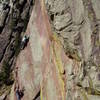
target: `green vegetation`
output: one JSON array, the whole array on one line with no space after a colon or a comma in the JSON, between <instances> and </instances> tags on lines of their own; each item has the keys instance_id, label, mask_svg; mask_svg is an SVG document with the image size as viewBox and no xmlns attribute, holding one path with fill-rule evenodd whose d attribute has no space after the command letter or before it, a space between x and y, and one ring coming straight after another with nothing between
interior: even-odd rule
<instances>
[{"instance_id":1,"label":"green vegetation","mask_svg":"<svg viewBox=\"0 0 100 100\"><path fill-rule=\"evenodd\" d=\"M21 38L20 34L18 34L16 35L15 44L15 56L19 56L18 55L20 52Z\"/></svg>"},{"instance_id":2,"label":"green vegetation","mask_svg":"<svg viewBox=\"0 0 100 100\"><path fill-rule=\"evenodd\" d=\"M8 92L9 92L12 84L13 84L14 80L12 76L11 67L7 61L4 61L3 64L0 74L0 95L2 95L5 91Z\"/></svg>"},{"instance_id":3,"label":"green vegetation","mask_svg":"<svg viewBox=\"0 0 100 100\"><path fill-rule=\"evenodd\" d=\"M6 94L9 94L12 86L10 85L11 86L2 85L4 86L0 87L0 96L4 93L6 92Z\"/></svg>"}]
</instances>

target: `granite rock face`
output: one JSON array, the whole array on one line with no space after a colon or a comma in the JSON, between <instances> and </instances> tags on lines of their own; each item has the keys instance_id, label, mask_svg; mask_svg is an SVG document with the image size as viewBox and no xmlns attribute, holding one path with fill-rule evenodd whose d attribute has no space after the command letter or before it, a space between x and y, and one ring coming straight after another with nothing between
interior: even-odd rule
<instances>
[{"instance_id":1,"label":"granite rock face","mask_svg":"<svg viewBox=\"0 0 100 100\"><path fill-rule=\"evenodd\" d=\"M6 77L12 77L12 75L9 75L12 74L12 70L14 69L14 66L13 66L15 62L15 60L18 54L19 50L19 46L21 38L21 34L25 32L27 25L31 12L31 10L33 6L33 1L19 0L0 0L0 97L1 95L2 100L3 100L3 97L5 98L4 99L8 96L4 96L8 94L7 90L8 92L9 85L5 86L6 82L3 82L3 81L5 77L2 80L2 77L6 74L1 74L4 73L4 66L9 67L8 69L10 68L11 73ZM2 97L1 94L5 92L6 92ZM22 15L21 17L22 13L24 13L23 17ZM7 66L6 65L7 63Z\"/></svg>"},{"instance_id":2,"label":"granite rock face","mask_svg":"<svg viewBox=\"0 0 100 100\"><path fill-rule=\"evenodd\" d=\"M0 5L0 68L2 73L2 66L3 68L4 61L8 62L14 72L14 76L15 80L9 95L5 92L0 98L5 100L17 100L16 95L16 89L23 90L24 87L24 95L20 98L23 100L81 100L100 100L100 8L100 0L17 0L19 1L13 0L9 0L7 1L3 1ZM16 48L18 51L18 41L20 42L21 37L24 33L30 37L29 42L26 48L20 52L20 53L17 57ZM16 61L16 65L14 65L15 63ZM28 27L27 25L28 22Z\"/></svg>"},{"instance_id":3,"label":"granite rock face","mask_svg":"<svg viewBox=\"0 0 100 100\"><path fill-rule=\"evenodd\" d=\"M95 55L99 55L99 44L97 47L96 42L99 42L97 43L98 45L100 41L99 36L100 32L99 31L99 12L99 5L98 7L99 2L100 1L96 0L96 2L88 0L89 1L83 0L65 0L61 0L59 3L57 0L53 1L51 0L51 4L49 1L46 1L47 8L53 25L54 30L59 34L63 37L61 38L66 38L65 41L66 41L70 44L68 45L74 48L70 48L73 49L77 50L80 54L81 59L87 62L92 59L92 61L98 65L100 64L98 61L99 58ZM64 43L65 47L69 44ZM60 9L62 11L56 11ZM53 5L57 5L58 6L55 6ZM66 7L64 6L65 4L66 6ZM52 10L53 8L54 10L54 11ZM62 9L59 8L61 7ZM60 3L61 2L63 3Z\"/></svg>"},{"instance_id":4,"label":"granite rock face","mask_svg":"<svg viewBox=\"0 0 100 100\"><path fill-rule=\"evenodd\" d=\"M100 17L99 8L99 0L62 0L59 2L51 0L50 1L52 2L46 1L46 3L45 1L49 16L53 32L58 34L58 36L59 36L63 46L66 54L73 61L69 61L69 65L67 62L65 69L65 70L67 74L66 89L67 89L66 96L66 100L93 100L94 98L97 100L99 100L100 98L99 92L100 93L99 85L98 80L100 83L99 77L100 69L99 71L100 63L100 26L99 21ZM75 65L75 62L79 62L80 64ZM58 4L59 3L60 6L59 7ZM55 6L53 5L57 5L58 6ZM62 7L62 9L59 8ZM60 10L60 11L57 10L61 9ZM97 88L98 85L98 90ZM65 6L66 4L66 8Z\"/></svg>"},{"instance_id":5,"label":"granite rock face","mask_svg":"<svg viewBox=\"0 0 100 100\"><path fill-rule=\"evenodd\" d=\"M29 19L30 13L30 9L32 9L32 5L30 4L28 3L30 2L20 0L18 1L9 0L7 1L2 1L0 4L0 60L1 64L4 60L9 60L11 59L7 59L13 54L9 52L15 52L15 48L16 36L21 35L21 32L24 32L26 27L24 26L27 26L27 23ZM0 69L2 66L3 65L0 65ZM5 57L6 55L6 59ZM12 56L11 58L13 58Z\"/></svg>"}]
</instances>

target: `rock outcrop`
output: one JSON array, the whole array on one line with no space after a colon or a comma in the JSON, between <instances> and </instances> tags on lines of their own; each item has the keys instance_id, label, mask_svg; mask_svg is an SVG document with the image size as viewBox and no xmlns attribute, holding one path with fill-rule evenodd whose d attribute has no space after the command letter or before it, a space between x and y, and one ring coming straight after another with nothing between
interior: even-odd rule
<instances>
[{"instance_id":1,"label":"rock outcrop","mask_svg":"<svg viewBox=\"0 0 100 100\"><path fill-rule=\"evenodd\" d=\"M98 0L40 0L17 0L11 0L6 3L4 1L0 6L0 63L1 73L5 65L11 66L11 74L14 69L14 77L15 81L13 83L13 87L11 84L10 87L11 91L9 93L9 89L2 95L0 99L17 100L16 89L23 91L23 95L21 96L21 100L80 100L100 100L100 12L99 7L100 1ZM29 41L27 45L24 50L20 51L19 49L20 44L20 40L24 33L29 36ZM1 78L0 81L2 84ZM28 22L28 27L27 25Z\"/></svg>"},{"instance_id":2,"label":"rock outcrop","mask_svg":"<svg viewBox=\"0 0 100 100\"><path fill-rule=\"evenodd\" d=\"M99 18L100 20L99 5L100 1L99 0L93 1L95 0L60 0L60 2L57 1L59 0L47 0L45 1L52 26L52 30L57 33L60 38L60 39L65 50L66 55L71 59L66 65L65 70L65 71L67 74L66 79L67 77L66 88L66 100L94 100L94 98L97 100L99 100L100 98L99 92L100 94L99 85L99 79L100 69L99 71L100 63L100 31Z\"/></svg>"},{"instance_id":3,"label":"rock outcrop","mask_svg":"<svg viewBox=\"0 0 100 100\"><path fill-rule=\"evenodd\" d=\"M28 21L30 16L32 7L33 7L34 1L32 0L29 1L25 0L0 0L0 94L1 96L3 92L7 90L5 89L9 87L7 84L7 86L4 84L8 83L3 81L8 80L8 78L12 77L12 71L14 68L14 64L17 56L19 52L19 46L22 35L25 31L27 26ZM8 68L10 72L7 73L10 73L8 76L6 72L5 71L4 66L6 66ZM6 75L8 77L5 77L5 73ZM8 66L5 65L9 65L9 69ZM1 88L4 87L3 89Z\"/></svg>"}]
</instances>

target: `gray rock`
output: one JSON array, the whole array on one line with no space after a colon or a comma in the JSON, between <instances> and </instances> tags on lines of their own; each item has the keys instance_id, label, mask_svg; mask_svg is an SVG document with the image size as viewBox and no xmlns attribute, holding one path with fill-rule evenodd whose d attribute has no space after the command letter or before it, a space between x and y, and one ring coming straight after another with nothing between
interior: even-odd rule
<instances>
[{"instance_id":1,"label":"gray rock","mask_svg":"<svg viewBox=\"0 0 100 100\"><path fill-rule=\"evenodd\" d=\"M88 100L100 100L100 96L92 95L88 95Z\"/></svg>"},{"instance_id":2,"label":"gray rock","mask_svg":"<svg viewBox=\"0 0 100 100\"><path fill-rule=\"evenodd\" d=\"M24 2L24 0L19 0L19 4L22 5Z\"/></svg>"},{"instance_id":3,"label":"gray rock","mask_svg":"<svg viewBox=\"0 0 100 100\"><path fill-rule=\"evenodd\" d=\"M24 8L24 10L21 14L21 19L25 19L23 20L28 19L26 18L29 10L29 7L27 3Z\"/></svg>"},{"instance_id":4,"label":"gray rock","mask_svg":"<svg viewBox=\"0 0 100 100\"><path fill-rule=\"evenodd\" d=\"M3 8L0 12L0 27L3 27L5 20L7 16L9 10L7 9L8 10L3 10Z\"/></svg>"},{"instance_id":5,"label":"gray rock","mask_svg":"<svg viewBox=\"0 0 100 100\"><path fill-rule=\"evenodd\" d=\"M54 21L54 25L57 30L60 30L65 27L69 24L71 20L71 16L70 13L67 13L67 14L56 16L55 17Z\"/></svg>"},{"instance_id":6,"label":"gray rock","mask_svg":"<svg viewBox=\"0 0 100 100\"><path fill-rule=\"evenodd\" d=\"M94 10L96 15L97 19L100 19L100 0L91 0L93 7Z\"/></svg>"},{"instance_id":7,"label":"gray rock","mask_svg":"<svg viewBox=\"0 0 100 100\"><path fill-rule=\"evenodd\" d=\"M82 21L84 17L84 6L82 0L68 0L68 3L70 7L72 15L72 19L75 24L80 24Z\"/></svg>"}]
</instances>

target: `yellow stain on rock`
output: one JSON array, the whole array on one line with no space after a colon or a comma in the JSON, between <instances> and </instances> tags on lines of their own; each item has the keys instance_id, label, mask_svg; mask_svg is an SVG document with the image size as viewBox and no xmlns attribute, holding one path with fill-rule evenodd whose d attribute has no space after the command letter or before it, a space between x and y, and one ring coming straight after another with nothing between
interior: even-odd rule
<instances>
[{"instance_id":1,"label":"yellow stain on rock","mask_svg":"<svg viewBox=\"0 0 100 100\"><path fill-rule=\"evenodd\" d=\"M53 35L52 46L53 52L55 59L54 57L55 61L56 69L57 69L59 74L58 75L59 80L61 87L62 96L62 100L64 100L65 97L64 96L65 89L64 86L65 86L64 81L62 78L62 76L64 72L64 70L63 65L61 57L62 49L61 43L59 39L56 34Z\"/></svg>"}]
</instances>

